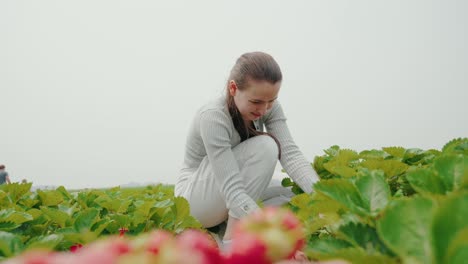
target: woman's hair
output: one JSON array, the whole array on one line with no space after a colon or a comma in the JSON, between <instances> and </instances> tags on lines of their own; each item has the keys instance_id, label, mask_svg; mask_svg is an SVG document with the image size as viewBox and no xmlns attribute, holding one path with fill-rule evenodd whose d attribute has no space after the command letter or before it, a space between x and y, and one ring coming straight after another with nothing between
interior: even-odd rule
<instances>
[{"instance_id":1,"label":"woman's hair","mask_svg":"<svg viewBox=\"0 0 468 264\"><path fill-rule=\"evenodd\" d=\"M5 169L5 165L1 164L0 167L0 169Z\"/></svg>"},{"instance_id":2,"label":"woman's hair","mask_svg":"<svg viewBox=\"0 0 468 264\"><path fill-rule=\"evenodd\" d=\"M266 81L271 84L275 84L280 81L282 81L282 74L279 66L271 55L261 52L252 52L250 53L245 53L238 58L230 73L226 88L226 100L228 109L233 121L234 126L243 141L251 137L259 135L267 135L273 138L277 144L279 153L277 158L281 159L281 151L280 144L276 137L269 133L257 131L250 126L246 127L244 120L235 103L233 98L230 94L229 89L229 84L231 80L234 80L239 90L244 90L250 81Z\"/></svg>"}]
</instances>

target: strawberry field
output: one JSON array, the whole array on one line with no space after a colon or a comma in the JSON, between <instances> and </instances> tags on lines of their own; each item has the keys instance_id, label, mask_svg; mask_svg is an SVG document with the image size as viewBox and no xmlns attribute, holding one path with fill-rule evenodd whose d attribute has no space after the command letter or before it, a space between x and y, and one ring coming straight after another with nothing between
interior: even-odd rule
<instances>
[{"instance_id":1,"label":"strawberry field","mask_svg":"<svg viewBox=\"0 0 468 264\"><path fill-rule=\"evenodd\" d=\"M174 196L172 187L160 185L137 189L120 189L67 191L63 186L53 190L30 192L31 184L12 184L0 186L0 258L7 263L240 263L292 263L297 250L304 252L310 262L338 260L345 263L466 263L468 258L468 138L452 140L438 150L407 149L400 147L385 147L379 150L367 150L359 152L334 146L326 150L324 155L315 158L313 166L321 178L314 186L315 193L305 194L287 177L281 184L291 187L297 195L283 209L266 208L241 221L236 231L230 252L220 252L206 230L191 216L187 200Z\"/></svg>"}]
</instances>

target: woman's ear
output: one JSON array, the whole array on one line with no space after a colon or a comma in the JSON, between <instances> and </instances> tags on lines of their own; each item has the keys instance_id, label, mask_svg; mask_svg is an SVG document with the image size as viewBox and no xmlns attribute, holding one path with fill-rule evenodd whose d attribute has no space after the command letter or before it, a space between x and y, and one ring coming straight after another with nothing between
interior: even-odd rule
<instances>
[{"instance_id":1,"label":"woman's ear","mask_svg":"<svg viewBox=\"0 0 468 264\"><path fill-rule=\"evenodd\" d=\"M229 83L229 92L231 96L235 96L237 90L237 86L234 80L231 80Z\"/></svg>"}]
</instances>

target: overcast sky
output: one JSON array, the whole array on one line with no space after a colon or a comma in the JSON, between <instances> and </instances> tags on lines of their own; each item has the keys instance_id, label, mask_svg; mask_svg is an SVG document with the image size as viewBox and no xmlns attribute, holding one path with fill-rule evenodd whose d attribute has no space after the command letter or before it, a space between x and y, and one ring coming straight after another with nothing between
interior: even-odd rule
<instances>
[{"instance_id":1,"label":"overcast sky","mask_svg":"<svg viewBox=\"0 0 468 264\"><path fill-rule=\"evenodd\" d=\"M196 109L209 100L223 94L229 72L236 59L244 52L263 51L270 53L280 64L284 77L279 99L283 105L291 133L309 161L334 144L357 151L396 145L408 148L439 149L452 138L468 136L468 1L391 0L293 1L113 1L76 1L0 1L0 164L5 164L13 182L25 178L37 185L63 185L67 188L107 187L134 182L154 182L175 183L183 157L186 134Z\"/></svg>"}]
</instances>

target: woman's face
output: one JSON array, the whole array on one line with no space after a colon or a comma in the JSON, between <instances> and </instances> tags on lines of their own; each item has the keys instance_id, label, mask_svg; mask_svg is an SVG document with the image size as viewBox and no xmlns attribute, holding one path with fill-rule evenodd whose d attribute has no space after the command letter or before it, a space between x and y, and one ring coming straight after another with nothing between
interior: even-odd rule
<instances>
[{"instance_id":1,"label":"woman's face","mask_svg":"<svg viewBox=\"0 0 468 264\"><path fill-rule=\"evenodd\" d=\"M281 82L279 82L272 84L266 81L248 81L245 90L239 90L236 85L235 81L231 80L229 84L229 89L230 95L234 97L234 101L242 116L245 121L252 121L258 119L270 110L275 100L277 99L281 84Z\"/></svg>"}]
</instances>

